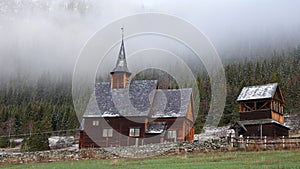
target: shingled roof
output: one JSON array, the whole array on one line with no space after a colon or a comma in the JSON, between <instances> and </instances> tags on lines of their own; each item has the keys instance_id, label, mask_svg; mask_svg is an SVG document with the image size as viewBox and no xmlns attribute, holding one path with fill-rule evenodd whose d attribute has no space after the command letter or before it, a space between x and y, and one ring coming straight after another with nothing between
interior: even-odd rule
<instances>
[{"instance_id":1,"label":"shingled roof","mask_svg":"<svg viewBox=\"0 0 300 169\"><path fill-rule=\"evenodd\" d=\"M244 87L241 92L237 99L237 101L255 100L258 99L268 99L273 97L276 91L278 84L276 83L270 83L272 84L260 85L256 86L252 86Z\"/></svg>"},{"instance_id":2,"label":"shingled roof","mask_svg":"<svg viewBox=\"0 0 300 169\"><path fill-rule=\"evenodd\" d=\"M150 114L150 117L154 118L165 117L163 118L170 117L185 117L189 104L191 97L192 89L190 88L186 88L188 89L182 89L162 90L157 90L154 99L153 103L153 107Z\"/></svg>"},{"instance_id":3,"label":"shingled roof","mask_svg":"<svg viewBox=\"0 0 300 169\"><path fill-rule=\"evenodd\" d=\"M152 108L149 116L153 118L164 117L185 117L189 104L191 97L192 89L183 89L161 90L156 89L157 84L157 80L138 80L132 82L129 89L111 89L110 83L100 83L96 85L95 90L91 97L86 110L84 117L115 117L122 116L126 117L139 116L147 116L150 110L152 102Z\"/></svg>"},{"instance_id":4,"label":"shingled roof","mask_svg":"<svg viewBox=\"0 0 300 169\"><path fill-rule=\"evenodd\" d=\"M84 117L105 117L128 116L146 116L149 111L150 107L150 102L154 96L154 91L157 85L157 80L138 80L132 82L129 89L111 89L111 84L106 82L100 83L96 85L95 90L91 97L86 110Z\"/></svg>"}]
</instances>

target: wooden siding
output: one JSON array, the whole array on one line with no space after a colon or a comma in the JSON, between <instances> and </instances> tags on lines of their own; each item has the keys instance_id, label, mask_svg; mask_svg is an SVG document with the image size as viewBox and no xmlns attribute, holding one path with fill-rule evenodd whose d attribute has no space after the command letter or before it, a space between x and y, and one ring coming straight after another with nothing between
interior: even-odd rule
<instances>
[{"instance_id":1,"label":"wooden siding","mask_svg":"<svg viewBox=\"0 0 300 169\"><path fill-rule=\"evenodd\" d=\"M133 121L138 121L143 120L145 119L141 117L134 120L130 120L123 117L112 117L110 118L86 118L85 121L85 132L90 136L88 137L84 137L83 140L84 143L89 142L90 144L90 139L96 143L97 145L101 147L116 146L135 145L137 139L135 138L140 138L144 137L145 130L144 123L138 123ZM131 127L138 128L140 128L140 136L136 137L127 137L125 136L129 136L129 130ZM113 128L113 133L112 137L103 137L103 129L110 129L108 128ZM91 122L95 120L99 120L99 126L93 126Z\"/></svg>"},{"instance_id":2,"label":"wooden siding","mask_svg":"<svg viewBox=\"0 0 300 169\"><path fill-rule=\"evenodd\" d=\"M82 131L80 134L80 136L82 139L83 140L79 142L79 148L94 148L101 147L95 143L89 136L85 131Z\"/></svg>"},{"instance_id":3,"label":"wooden siding","mask_svg":"<svg viewBox=\"0 0 300 169\"><path fill-rule=\"evenodd\" d=\"M193 141L194 139L194 127L193 123L190 123L192 122L186 120L185 123L185 127L186 125L185 130L185 141Z\"/></svg>"},{"instance_id":4,"label":"wooden siding","mask_svg":"<svg viewBox=\"0 0 300 169\"><path fill-rule=\"evenodd\" d=\"M284 124L284 116L282 114L272 111L272 119L273 119L281 123L282 124Z\"/></svg>"},{"instance_id":5,"label":"wooden siding","mask_svg":"<svg viewBox=\"0 0 300 169\"><path fill-rule=\"evenodd\" d=\"M269 110L263 110L265 111L260 111L244 112L240 112L240 119L241 121L248 120L255 120L264 119L268 119L272 118L271 113L271 111Z\"/></svg>"},{"instance_id":6,"label":"wooden siding","mask_svg":"<svg viewBox=\"0 0 300 169\"><path fill-rule=\"evenodd\" d=\"M187 119L188 119L193 122L194 120L194 116L192 111L194 109L192 108L193 104L194 103L190 102L188 107L187 114Z\"/></svg>"},{"instance_id":7,"label":"wooden siding","mask_svg":"<svg viewBox=\"0 0 300 169\"><path fill-rule=\"evenodd\" d=\"M134 119L127 119L123 117L112 117L110 118L85 118L85 122L84 126L85 130L80 133L80 148L95 147L125 146L136 145L148 144L153 143L160 143L166 141L170 142L179 141L181 142L186 141L192 141L194 138L194 128L193 123L189 120L185 118L167 118L149 119L141 117L137 117ZM149 121L162 122L166 122L166 131L160 134L145 134L146 127L145 123L137 123L133 121L140 121L142 120ZM129 129L132 128L140 128L140 136L136 137L129 137ZM110 128L114 129L112 137L103 137L103 129L108 129ZM175 138L168 138L168 130L175 130L177 137ZM94 126L92 125L95 120L99 120L99 126Z\"/></svg>"},{"instance_id":8,"label":"wooden siding","mask_svg":"<svg viewBox=\"0 0 300 169\"><path fill-rule=\"evenodd\" d=\"M126 84L130 76L128 75L130 74L124 73L119 73L115 72L117 73L113 73L111 77L111 88L115 89L120 88L125 88L126 86Z\"/></svg>"},{"instance_id":9,"label":"wooden siding","mask_svg":"<svg viewBox=\"0 0 300 169\"><path fill-rule=\"evenodd\" d=\"M263 124L262 127L262 135L264 136L271 137L275 137L288 136L288 130L287 128L275 123L271 123L269 124ZM260 125L258 124L254 124L256 125L245 125L247 132L242 135L252 137L259 137L260 135L260 130L259 132Z\"/></svg>"},{"instance_id":10,"label":"wooden siding","mask_svg":"<svg viewBox=\"0 0 300 169\"><path fill-rule=\"evenodd\" d=\"M283 95L279 87L277 87L275 94L273 98L278 100L282 103L280 104L284 104L285 100L284 102L284 98Z\"/></svg>"},{"instance_id":11,"label":"wooden siding","mask_svg":"<svg viewBox=\"0 0 300 169\"><path fill-rule=\"evenodd\" d=\"M165 118L151 119L152 121L159 122L166 122L166 132L163 139L165 140L163 141L175 142L173 141L178 141L182 142L185 141L184 138L184 133L185 135L183 128L184 120L185 122L186 118L178 118L174 117L172 118ZM168 133L166 133L170 130L176 131L177 137L173 139L174 138L168 138Z\"/></svg>"}]
</instances>

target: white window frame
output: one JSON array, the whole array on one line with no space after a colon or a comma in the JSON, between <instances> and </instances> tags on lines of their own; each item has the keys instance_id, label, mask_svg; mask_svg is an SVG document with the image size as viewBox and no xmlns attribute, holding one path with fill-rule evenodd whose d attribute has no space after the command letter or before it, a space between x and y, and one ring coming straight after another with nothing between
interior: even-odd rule
<instances>
[{"instance_id":1,"label":"white window frame","mask_svg":"<svg viewBox=\"0 0 300 169\"><path fill-rule=\"evenodd\" d=\"M168 138L171 139L176 139L177 135L177 131L175 130L168 130Z\"/></svg>"},{"instance_id":2,"label":"white window frame","mask_svg":"<svg viewBox=\"0 0 300 169\"><path fill-rule=\"evenodd\" d=\"M113 135L113 129L111 128L104 128L103 131L102 136L105 137L112 137Z\"/></svg>"},{"instance_id":3,"label":"white window frame","mask_svg":"<svg viewBox=\"0 0 300 169\"><path fill-rule=\"evenodd\" d=\"M131 127L129 130L129 136L132 137L139 137L140 135L140 128L136 127Z\"/></svg>"},{"instance_id":4,"label":"white window frame","mask_svg":"<svg viewBox=\"0 0 300 169\"><path fill-rule=\"evenodd\" d=\"M92 122L92 126L99 126L99 121L97 120L93 120Z\"/></svg>"}]
</instances>

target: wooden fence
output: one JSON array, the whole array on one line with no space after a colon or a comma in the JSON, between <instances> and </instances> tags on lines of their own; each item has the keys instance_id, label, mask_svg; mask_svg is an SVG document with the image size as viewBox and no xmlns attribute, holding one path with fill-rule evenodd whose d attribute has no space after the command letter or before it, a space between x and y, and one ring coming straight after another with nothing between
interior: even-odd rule
<instances>
[{"instance_id":1,"label":"wooden fence","mask_svg":"<svg viewBox=\"0 0 300 169\"><path fill-rule=\"evenodd\" d=\"M271 138L265 137L261 138L253 137L244 137L246 138L240 137L233 137L229 138L229 145L230 143L231 147L235 147L245 149L285 149L300 148L300 137L287 137Z\"/></svg>"}]
</instances>

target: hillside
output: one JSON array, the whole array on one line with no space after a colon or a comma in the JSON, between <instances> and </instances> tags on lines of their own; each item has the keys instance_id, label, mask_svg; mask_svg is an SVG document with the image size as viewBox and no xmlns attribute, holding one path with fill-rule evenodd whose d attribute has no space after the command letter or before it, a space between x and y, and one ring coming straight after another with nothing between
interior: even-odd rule
<instances>
[{"instance_id":1,"label":"hillside","mask_svg":"<svg viewBox=\"0 0 300 169\"><path fill-rule=\"evenodd\" d=\"M79 128L79 122L77 121L73 105L71 92L72 88L71 81L71 74L66 74L59 76L52 77L49 73L45 73L36 80L29 80L28 75L20 74L13 78L1 81L0 86L0 136L36 132L53 131ZM254 59L240 59L233 62L226 60L225 69L227 81L227 97L225 109L219 126L231 124L238 119L238 106L236 102L236 98L243 86L269 83L274 82L278 82L285 98L285 113L288 114L292 111L295 115L300 113L300 55L300 47L283 52L274 52L271 56L257 57ZM201 99L196 124L196 133L201 132L209 108L210 100L210 85L207 73L203 72L198 75L199 90Z\"/></svg>"}]
</instances>

